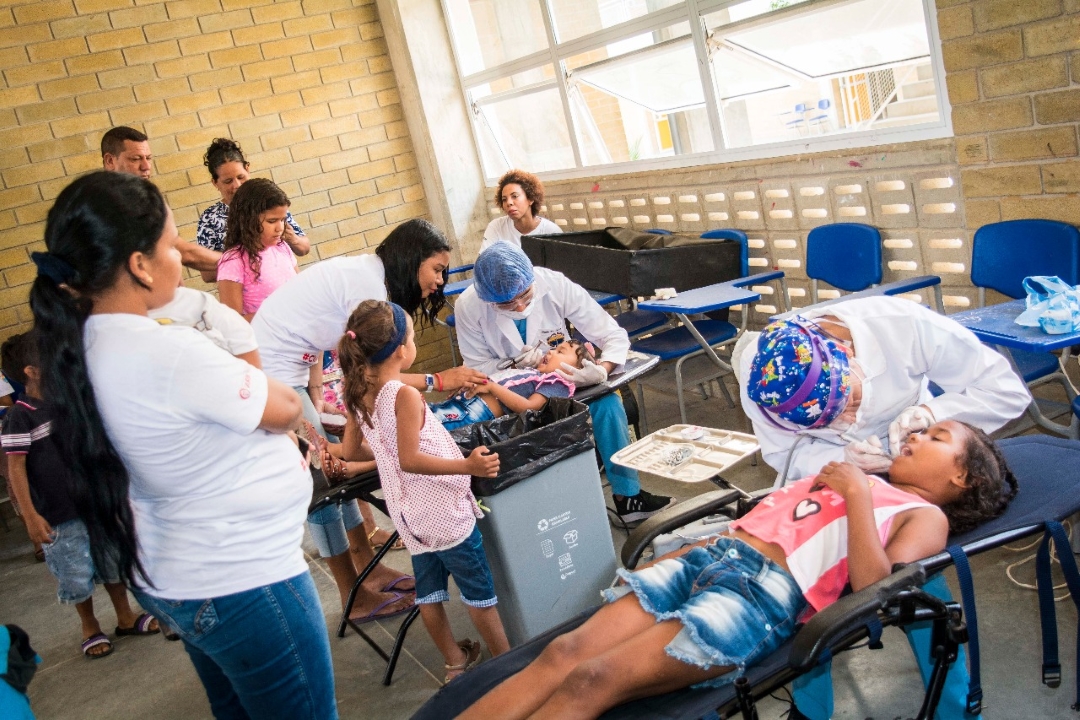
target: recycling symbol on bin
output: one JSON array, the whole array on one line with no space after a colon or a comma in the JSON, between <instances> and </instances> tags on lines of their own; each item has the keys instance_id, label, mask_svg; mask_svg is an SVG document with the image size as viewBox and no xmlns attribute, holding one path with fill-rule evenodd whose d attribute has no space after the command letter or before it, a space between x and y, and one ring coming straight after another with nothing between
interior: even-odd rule
<instances>
[{"instance_id":1,"label":"recycling symbol on bin","mask_svg":"<svg viewBox=\"0 0 1080 720\"><path fill-rule=\"evenodd\" d=\"M537 524L538 531L543 532L549 529L549 523L547 519L541 519Z\"/></svg>"}]
</instances>

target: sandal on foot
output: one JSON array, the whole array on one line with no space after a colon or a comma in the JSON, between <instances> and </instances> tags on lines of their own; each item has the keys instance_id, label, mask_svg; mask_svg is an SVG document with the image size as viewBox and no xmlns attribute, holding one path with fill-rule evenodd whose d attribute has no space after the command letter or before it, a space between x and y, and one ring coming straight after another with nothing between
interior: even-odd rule
<instances>
[{"instance_id":1,"label":"sandal on foot","mask_svg":"<svg viewBox=\"0 0 1080 720\"><path fill-rule=\"evenodd\" d=\"M383 528L377 528L368 534L368 539L374 551L377 551L383 547L386 543L376 543L373 538ZM405 546L401 538L399 536L390 547L390 551L404 550Z\"/></svg>"},{"instance_id":2,"label":"sandal on foot","mask_svg":"<svg viewBox=\"0 0 1080 720\"><path fill-rule=\"evenodd\" d=\"M411 575L403 575L396 578L382 588L382 592L415 593L415 577ZM412 587L402 588L404 587L398 587L403 583L411 583Z\"/></svg>"},{"instance_id":3,"label":"sandal on foot","mask_svg":"<svg viewBox=\"0 0 1080 720\"><path fill-rule=\"evenodd\" d=\"M81 644L83 655L90 659L99 659L110 655L113 651L113 646L110 640L102 633L98 633L86 639ZM91 649L102 646L106 649L102 652L92 653Z\"/></svg>"},{"instance_id":4,"label":"sandal on foot","mask_svg":"<svg viewBox=\"0 0 1080 720\"><path fill-rule=\"evenodd\" d=\"M353 624L361 624L373 621L391 618L408 612L412 610L415 604L414 600L404 593L398 592L394 592L392 597L379 604L375 608L365 615L357 617L350 617L349 622ZM400 608L393 608L393 604L404 599L410 600Z\"/></svg>"},{"instance_id":5,"label":"sandal on foot","mask_svg":"<svg viewBox=\"0 0 1080 720\"><path fill-rule=\"evenodd\" d=\"M467 639L458 642L458 646L465 652L466 659L463 663L456 665L445 664L444 666L446 673L444 680L444 685L449 683L454 679L476 666L480 662L482 655L482 648L480 642Z\"/></svg>"},{"instance_id":6,"label":"sandal on foot","mask_svg":"<svg viewBox=\"0 0 1080 720\"><path fill-rule=\"evenodd\" d=\"M128 628L122 628L117 626L115 631L117 636L141 636L157 634L160 630L160 626L151 628L151 624L157 621L151 614L144 612L137 617L132 627Z\"/></svg>"}]
</instances>

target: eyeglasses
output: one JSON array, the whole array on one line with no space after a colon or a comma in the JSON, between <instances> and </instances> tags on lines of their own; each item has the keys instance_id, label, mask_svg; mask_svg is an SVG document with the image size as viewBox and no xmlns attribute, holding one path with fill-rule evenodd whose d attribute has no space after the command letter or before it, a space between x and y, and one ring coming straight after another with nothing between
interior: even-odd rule
<instances>
[{"instance_id":1,"label":"eyeglasses","mask_svg":"<svg viewBox=\"0 0 1080 720\"><path fill-rule=\"evenodd\" d=\"M496 308L507 310L513 310L519 305L528 305L533 299L535 286L532 283L526 290L509 301L494 304Z\"/></svg>"}]
</instances>

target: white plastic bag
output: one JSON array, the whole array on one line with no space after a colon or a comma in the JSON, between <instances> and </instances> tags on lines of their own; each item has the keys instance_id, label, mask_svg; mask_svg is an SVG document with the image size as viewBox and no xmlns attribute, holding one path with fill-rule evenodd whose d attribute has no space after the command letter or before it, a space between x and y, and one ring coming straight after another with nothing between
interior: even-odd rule
<instances>
[{"instance_id":1,"label":"white plastic bag","mask_svg":"<svg viewBox=\"0 0 1080 720\"><path fill-rule=\"evenodd\" d=\"M1049 334L1063 334L1080 329L1080 291L1066 283L1057 276L1029 276L1023 280L1023 286L1027 294L1026 303L1026 310L1015 319L1016 324L1029 327L1041 327L1043 331Z\"/></svg>"}]
</instances>

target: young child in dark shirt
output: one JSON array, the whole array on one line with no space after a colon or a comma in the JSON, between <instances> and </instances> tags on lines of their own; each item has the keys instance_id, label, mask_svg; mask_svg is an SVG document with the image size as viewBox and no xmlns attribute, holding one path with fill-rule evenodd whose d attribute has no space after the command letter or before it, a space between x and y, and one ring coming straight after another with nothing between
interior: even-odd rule
<instances>
[{"instance_id":1,"label":"young child in dark shirt","mask_svg":"<svg viewBox=\"0 0 1080 720\"><path fill-rule=\"evenodd\" d=\"M51 433L52 412L42 396L35 334L15 335L0 346L0 370L25 387L25 393L6 414L0 441L7 458L12 490L22 509L24 520L32 540L43 545L47 566L58 582L58 599L63 604L74 604L82 624L82 652L90 659L105 657L113 651L112 643L103 632L93 610L94 581L103 582L113 605L117 619L116 635L151 635L159 632L157 620L147 613L136 613L130 605L126 587L119 581L116 566L97 567L91 557L90 542L86 526L77 516L70 483L71 468L66 464Z\"/></svg>"}]
</instances>

